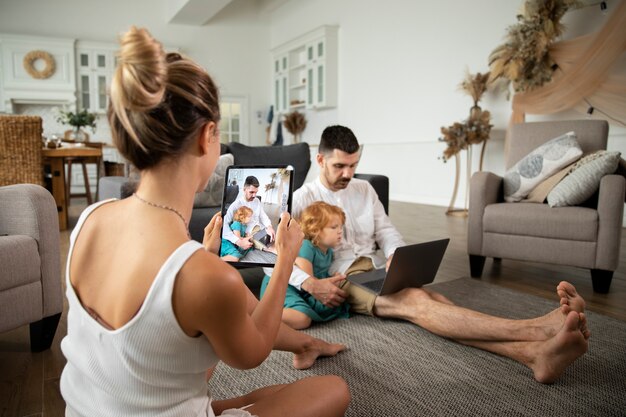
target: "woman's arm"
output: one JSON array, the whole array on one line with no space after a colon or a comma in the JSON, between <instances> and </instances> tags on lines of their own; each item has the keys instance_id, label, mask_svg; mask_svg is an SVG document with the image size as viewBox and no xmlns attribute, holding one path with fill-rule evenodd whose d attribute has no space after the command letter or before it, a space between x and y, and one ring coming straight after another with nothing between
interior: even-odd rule
<instances>
[{"instance_id":1,"label":"woman's arm","mask_svg":"<svg viewBox=\"0 0 626 417\"><path fill-rule=\"evenodd\" d=\"M282 309L288 281L296 254L292 247L300 247L302 234L296 222L292 222L291 227L287 227L288 217L279 225L279 233L283 235L278 237L279 253L272 279L262 300L256 306L251 314L248 311L248 292L238 271L208 252L197 252L187 263L181 271L175 285L173 300L175 314L183 330L190 336L195 336L201 333L207 337L219 358L232 367L246 369L258 366L271 352L281 323Z\"/></svg>"}]
</instances>

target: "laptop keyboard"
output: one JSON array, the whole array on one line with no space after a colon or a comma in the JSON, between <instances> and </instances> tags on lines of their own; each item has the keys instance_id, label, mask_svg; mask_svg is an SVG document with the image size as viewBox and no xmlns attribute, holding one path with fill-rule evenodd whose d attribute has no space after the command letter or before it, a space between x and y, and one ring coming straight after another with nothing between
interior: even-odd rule
<instances>
[{"instance_id":1,"label":"laptop keyboard","mask_svg":"<svg viewBox=\"0 0 626 417\"><path fill-rule=\"evenodd\" d=\"M384 283L384 279L379 279L381 280L377 280L366 282L362 284L361 285L371 290L376 293L379 293L382 289Z\"/></svg>"}]
</instances>

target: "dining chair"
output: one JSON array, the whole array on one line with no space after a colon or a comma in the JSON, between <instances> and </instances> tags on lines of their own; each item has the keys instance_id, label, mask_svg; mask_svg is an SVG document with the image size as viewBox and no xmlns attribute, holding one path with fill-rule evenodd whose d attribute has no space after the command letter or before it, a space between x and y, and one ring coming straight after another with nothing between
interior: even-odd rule
<instances>
[{"instance_id":1,"label":"dining chair","mask_svg":"<svg viewBox=\"0 0 626 417\"><path fill-rule=\"evenodd\" d=\"M14 115L1 115L0 120L0 186L24 183L29 183L44 186L44 179L42 161L42 119L38 116Z\"/></svg>"},{"instance_id":2,"label":"dining chair","mask_svg":"<svg viewBox=\"0 0 626 417\"><path fill-rule=\"evenodd\" d=\"M98 179L100 178L102 170L102 158L98 157L67 157L65 160L67 167L66 199L69 204L71 198L85 197L89 206L93 203L93 199L87 171L87 164L95 164L97 168L96 187L96 199L98 194ZM83 181L85 192L83 193L71 193L72 171L72 166L76 164L81 164ZM89 136L86 132L84 133L86 140L84 143L85 146L102 149L104 143L98 142L89 142ZM69 130L64 133L64 142L73 143L75 142L69 139L69 134L73 131Z\"/></svg>"}]
</instances>

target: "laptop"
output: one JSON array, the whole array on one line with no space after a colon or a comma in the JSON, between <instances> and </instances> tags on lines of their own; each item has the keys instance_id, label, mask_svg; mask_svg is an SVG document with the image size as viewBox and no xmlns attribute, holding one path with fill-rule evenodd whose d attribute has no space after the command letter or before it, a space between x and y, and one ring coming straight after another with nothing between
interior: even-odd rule
<instances>
[{"instance_id":1,"label":"laptop","mask_svg":"<svg viewBox=\"0 0 626 417\"><path fill-rule=\"evenodd\" d=\"M362 273L354 274L347 277L348 281L378 295L392 294L408 287L417 288L433 282L449 242L448 238L439 240L404 246L396 249L388 271L382 268Z\"/></svg>"}]
</instances>

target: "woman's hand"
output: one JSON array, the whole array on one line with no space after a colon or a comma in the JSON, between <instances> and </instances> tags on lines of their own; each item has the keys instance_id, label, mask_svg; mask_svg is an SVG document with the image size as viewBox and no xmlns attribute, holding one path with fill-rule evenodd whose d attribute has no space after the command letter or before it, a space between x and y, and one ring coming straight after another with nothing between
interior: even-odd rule
<instances>
[{"instance_id":1,"label":"woman's hand","mask_svg":"<svg viewBox=\"0 0 626 417\"><path fill-rule=\"evenodd\" d=\"M296 220L292 218L288 212L283 212L281 215L280 222L277 228L275 245L278 256L282 261L289 265L293 265L301 247L302 242L304 235L299 225Z\"/></svg>"},{"instance_id":2,"label":"woman's hand","mask_svg":"<svg viewBox=\"0 0 626 417\"><path fill-rule=\"evenodd\" d=\"M203 244L206 250L217 255L220 247L220 232L222 225L222 221L221 212L218 211L212 218L209 223L204 230Z\"/></svg>"}]
</instances>

